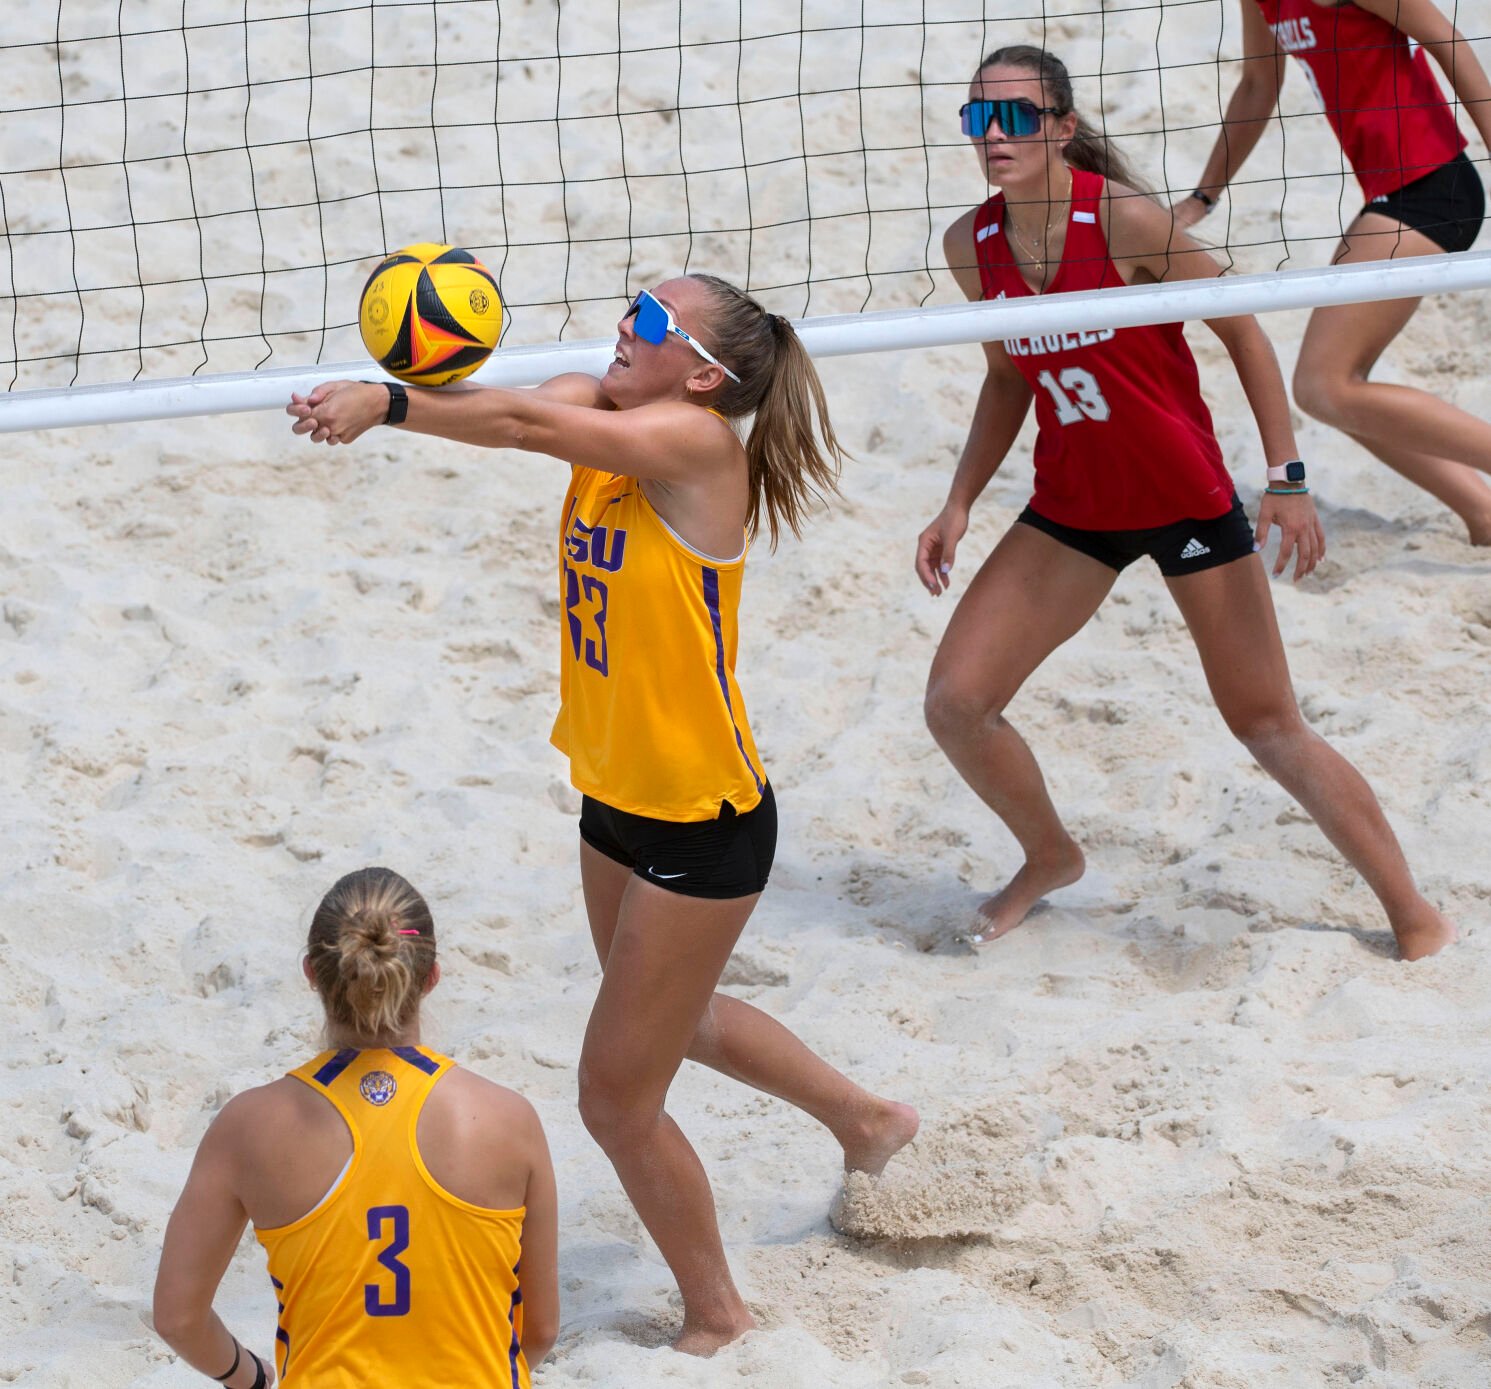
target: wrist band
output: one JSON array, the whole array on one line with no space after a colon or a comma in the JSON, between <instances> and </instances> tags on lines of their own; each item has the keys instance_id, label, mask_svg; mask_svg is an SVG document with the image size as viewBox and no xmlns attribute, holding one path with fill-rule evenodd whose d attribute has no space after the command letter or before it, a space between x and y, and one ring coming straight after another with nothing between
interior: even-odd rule
<instances>
[{"instance_id":1,"label":"wrist band","mask_svg":"<svg viewBox=\"0 0 1491 1389\"><path fill-rule=\"evenodd\" d=\"M235 1348L234 1360L228 1371L220 1375L214 1377L217 1381L224 1383L234 1375L240 1365L242 1352L242 1347L235 1337L232 1337Z\"/></svg>"},{"instance_id":2,"label":"wrist band","mask_svg":"<svg viewBox=\"0 0 1491 1389\"><path fill-rule=\"evenodd\" d=\"M386 389L389 398L387 411L382 423L386 425L400 425L406 420L409 402L407 391L401 383L389 382L362 381L362 384L379 385Z\"/></svg>"},{"instance_id":3,"label":"wrist band","mask_svg":"<svg viewBox=\"0 0 1491 1389\"><path fill-rule=\"evenodd\" d=\"M1212 209L1216 206L1217 199L1198 188L1192 192L1189 196L1201 202L1208 211Z\"/></svg>"},{"instance_id":4,"label":"wrist band","mask_svg":"<svg viewBox=\"0 0 1491 1389\"><path fill-rule=\"evenodd\" d=\"M265 1365L253 1351L248 1352L256 1365L256 1378L250 1389L266 1389L267 1379Z\"/></svg>"},{"instance_id":5,"label":"wrist band","mask_svg":"<svg viewBox=\"0 0 1491 1389\"><path fill-rule=\"evenodd\" d=\"M1310 490L1308 486L1303 485L1295 486L1278 487L1271 484L1264 489L1266 495L1280 496L1299 495L1308 495Z\"/></svg>"}]
</instances>

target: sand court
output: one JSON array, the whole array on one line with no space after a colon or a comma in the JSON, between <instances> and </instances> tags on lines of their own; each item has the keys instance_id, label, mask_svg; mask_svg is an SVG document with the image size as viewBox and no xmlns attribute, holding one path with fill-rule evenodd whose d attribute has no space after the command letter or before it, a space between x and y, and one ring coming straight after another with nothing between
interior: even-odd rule
<instances>
[{"instance_id":1,"label":"sand court","mask_svg":"<svg viewBox=\"0 0 1491 1389\"><path fill-rule=\"evenodd\" d=\"M1491 1352L1491 1263L1484 1235L1491 1111L1491 952L1485 931L1491 827L1491 566L1448 513L1324 426L1298 421L1331 549L1314 579L1272 586L1302 708L1374 784L1428 896L1461 923L1463 943L1411 968L1397 963L1373 898L1221 725L1180 618L1152 566L1129 570L1095 620L1041 669L1011 706L1091 867L1012 936L975 956L955 939L976 904L1017 866L1016 845L957 778L921 721L925 673L956 596L1030 493L1030 426L976 511L947 598L933 602L911 572L917 531L940 507L982 376L978 349L838 359L821 367L850 463L842 500L774 554L758 546L745 580L741 682L783 819L777 868L724 979L862 1084L920 1106L924 1131L879 1181L840 1178L833 1142L806 1117L706 1071L685 1066L669 1102L712 1174L729 1259L764 1327L705 1363L672 1354L672 1280L575 1110L575 1063L597 976L575 873L577 796L547 739L557 698L558 607L553 571L561 466L389 433L314 451L271 414L11 437L0 459L0 727L4 1061L0 1110L0 1380L24 1386L184 1387L201 1382L150 1331L149 1298L163 1226L202 1131L228 1095L283 1072L317 1050L317 1011L297 969L310 909L337 875L386 862L420 886L435 913L446 977L427 1007L427 1042L530 1097L544 1118L560 1184L562 1333L540 1385L1029 1386L1221 1389L1308 1385L1474 1389ZM1491 415L1491 327L1483 294L1429 303L1390 353L1382 372ZM1252 515L1262 475L1254 427L1219 345L1200 327L1190 332L1221 440ZM261 1353L273 1338L272 1293L251 1240L225 1277L218 1310ZM1275 265L1284 248L1261 193L1234 217L1241 270ZM1315 181L1290 192L1290 227L1334 227L1338 191ZM1142 83L1107 88L1110 119L1141 127L1159 114ZM1305 316L1267 319L1288 375ZM1206 91L1171 98L1165 118L1207 120Z\"/></svg>"}]
</instances>

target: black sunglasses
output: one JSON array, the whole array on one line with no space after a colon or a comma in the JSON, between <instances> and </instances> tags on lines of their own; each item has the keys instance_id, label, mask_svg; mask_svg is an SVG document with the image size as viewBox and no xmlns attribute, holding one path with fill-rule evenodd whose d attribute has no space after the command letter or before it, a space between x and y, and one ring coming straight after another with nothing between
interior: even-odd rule
<instances>
[{"instance_id":1,"label":"black sunglasses","mask_svg":"<svg viewBox=\"0 0 1491 1389\"><path fill-rule=\"evenodd\" d=\"M1007 137L1029 137L1039 132L1041 125L1041 116L1045 114L1064 114L1057 108L1043 108L1026 98L981 100L966 103L960 109L963 135L975 138L983 138L993 123Z\"/></svg>"}]
</instances>

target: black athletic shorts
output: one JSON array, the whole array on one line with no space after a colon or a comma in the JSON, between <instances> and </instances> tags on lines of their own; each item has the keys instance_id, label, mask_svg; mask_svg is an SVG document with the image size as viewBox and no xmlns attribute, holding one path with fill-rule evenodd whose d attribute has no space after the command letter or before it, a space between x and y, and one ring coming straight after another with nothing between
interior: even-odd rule
<instances>
[{"instance_id":1,"label":"black athletic shorts","mask_svg":"<svg viewBox=\"0 0 1491 1389\"><path fill-rule=\"evenodd\" d=\"M1485 193L1478 170L1462 150L1454 159L1427 175L1368 203L1361 211L1390 217L1430 238L1446 251L1458 252L1470 249L1480 232L1485 213Z\"/></svg>"},{"instance_id":2,"label":"black athletic shorts","mask_svg":"<svg viewBox=\"0 0 1491 1389\"><path fill-rule=\"evenodd\" d=\"M664 889L687 896L714 899L731 899L760 893L766 885L773 862L777 835L777 814L773 790L768 783L757 806L742 815L726 800L715 820L679 823L622 812L588 796L583 797L579 826L582 840L607 857L632 869L636 875Z\"/></svg>"},{"instance_id":3,"label":"black athletic shorts","mask_svg":"<svg viewBox=\"0 0 1491 1389\"><path fill-rule=\"evenodd\" d=\"M1036 528L1064 544L1119 571L1142 556L1154 558L1163 576L1176 577L1195 573L1233 561L1256 551L1254 532L1235 492L1230 510L1220 516L1201 520L1185 519L1159 527L1128 530L1090 530L1067 526L1043 517L1027 506L1016 521Z\"/></svg>"}]
</instances>

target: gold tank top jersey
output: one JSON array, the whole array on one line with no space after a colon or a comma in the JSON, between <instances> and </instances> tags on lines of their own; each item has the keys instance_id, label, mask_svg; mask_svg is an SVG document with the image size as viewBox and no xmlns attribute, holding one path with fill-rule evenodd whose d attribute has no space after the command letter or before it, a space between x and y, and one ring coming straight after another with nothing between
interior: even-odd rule
<instances>
[{"instance_id":1,"label":"gold tank top jersey","mask_svg":"<svg viewBox=\"0 0 1491 1389\"><path fill-rule=\"evenodd\" d=\"M416 1149L416 1124L431 1087L455 1063L423 1047L330 1051L290 1073L320 1093L340 1112L353 1138L353 1154L344 1173L316 1208L292 1224L255 1232L264 1247L279 1307L276 1360L283 1389L363 1389L369 1385L419 1386L423 1389L530 1389L529 1369L521 1351L522 1313L518 1274L524 1210L492 1210L468 1204L440 1187Z\"/></svg>"},{"instance_id":2,"label":"gold tank top jersey","mask_svg":"<svg viewBox=\"0 0 1491 1389\"><path fill-rule=\"evenodd\" d=\"M714 819L726 799L742 814L756 807L766 779L750 730L734 672L745 547L731 560L708 557L690 548L655 512L635 478L575 466L565 502L559 549L560 594L563 611L561 645L561 704L551 741L570 758L572 782L580 791L620 811L679 823Z\"/></svg>"}]
</instances>

